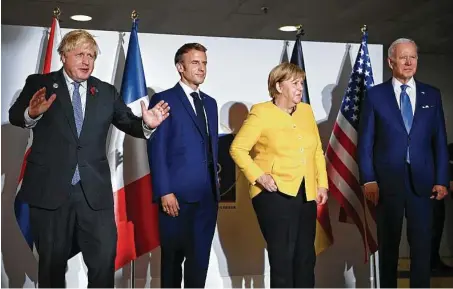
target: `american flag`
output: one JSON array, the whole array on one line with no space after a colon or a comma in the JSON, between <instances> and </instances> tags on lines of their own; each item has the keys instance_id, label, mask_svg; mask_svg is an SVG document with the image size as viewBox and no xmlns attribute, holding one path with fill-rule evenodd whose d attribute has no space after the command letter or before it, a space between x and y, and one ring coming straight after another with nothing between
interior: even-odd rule
<instances>
[{"instance_id":1,"label":"american flag","mask_svg":"<svg viewBox=\"0 0 453 289\"><path fill-rule=\"evenodd\" d=\"M333 130L326 152L327 169L328 175L330 192L339 203L346 214L356 225L362 237L365 251L365 258L367 261L369 253L374 253L377 249L376 223L375 214L375 208L373 204L366 200L360 186L357 159L357 148L360 107L367 90L374 85L373 76L369 53L367 43L368 34L364 30L362 40L343 100Z\"/></svg>"}]
</instances>

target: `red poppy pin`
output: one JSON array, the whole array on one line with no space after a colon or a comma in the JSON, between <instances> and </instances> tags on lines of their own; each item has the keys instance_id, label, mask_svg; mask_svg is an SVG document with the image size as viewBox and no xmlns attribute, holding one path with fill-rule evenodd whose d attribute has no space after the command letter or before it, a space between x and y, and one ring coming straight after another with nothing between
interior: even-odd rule
<instances>
[{"instance_id":1,"label":"red poppy pin","mask_svg":"<svg viewBox=\"0 0 453 289\"><path fill-rule=\"evenodd\" d=\"M96 96L96 94L98 91L96 87L92 86L90 89L90 93L92 96Z\"/></svg>"}]
</instances>

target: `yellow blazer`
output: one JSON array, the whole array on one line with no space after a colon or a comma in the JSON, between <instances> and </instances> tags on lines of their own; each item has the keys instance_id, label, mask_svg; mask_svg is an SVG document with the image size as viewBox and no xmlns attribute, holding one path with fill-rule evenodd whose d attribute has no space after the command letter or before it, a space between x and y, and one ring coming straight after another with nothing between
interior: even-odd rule
<instances>
[{"instance_id":1,"label":"yellow blazer","mask_svg":"<svg viewBox=\"0 0 453 289\"><path fill-rule=\"evenodd\" d=\"M305 181L305 188L308 201L316 199L317 187L328 188L327 174L324 155L316 122L310 105L302 103L298 104L294 113L290 115L279 108L270 101L254 105L243 125L234 139L230 148L230 153L233 159L250 183L250 196L253 198L261 192L262 188L258 187L256 181L260 176L266 173L271 174L275 181L280 192L292 196L296 196L303 178Z\"/></svg>"}]
</instances>

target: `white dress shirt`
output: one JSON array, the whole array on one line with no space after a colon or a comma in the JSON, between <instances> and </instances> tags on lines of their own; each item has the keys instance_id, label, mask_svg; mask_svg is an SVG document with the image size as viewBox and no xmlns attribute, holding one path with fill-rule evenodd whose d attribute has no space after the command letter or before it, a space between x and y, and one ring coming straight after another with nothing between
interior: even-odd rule
<instances>
[{"instance_id":1,"label":"white dress shirt","mask_svg":"<svg viewBox=\"0 0 453 289\"><path fill-rule=\"evenodd\" d=\"M86 104L87 86L87 80L80 83L79 89L79 93L81 98L82 108L82 112L84 116L85 113ZM30 129L36 126L37 122L42 118L42 114L37 117L38 118L32 119L28 114L29 108L28 106L24 113L25 127ZM63 68L63 73L68 90L70 98L72 103L73 94L74 90L74 86L73 84L75 81L71 79ZM145 125L142 120L142 125L145 138L149 139L152 134L156 129L149 130Z\"/></svg>"},{"instance_id":2,"label":"white dress shirt","mask_svg":"<svg viewBox=\"0 0 453 289\"><path fill-rule=\"evenodd\" d=\"M190 94L194 92L198 93L198 97L201 97L200 92L200 91L197 87L197 90L194 90L186 84L181 81L179 81L179 83L183 89L195 113L196 114L197 114L193 98ZM205 108L203 108L205 116L207 128L208 128L208 135L209 133L209 129L206 112Z\"/></svg>"},{"instance_id":3,"label":"white dress shirt","mask_svg":"<svg viewBox=\"0 0 453 289\"><path fill-rule=\"evenodd\" d=\"M409 96L411 103L412 109L412 113L414 114L415 113L416 95L416 85L413 77L405 84L409 86L405 90ZM401 109L400 98L401 90L401 85L403 85L400 81L395 78L392 78L392 84L399 109ZM376 181L371 181L373 182L368 182L363 185L366 185L372 183L376 183Z\"/></svg>"},{"instance_id":4,"label":"white dress shirt","mask_svg":"<svg viewBox=\"0 0 453 289\"><path fill-rule=\"evenodd\" d=\"M409 86L405 90L409 96L410 101L411 101L412 110L413 116L415 112L416 98L416 85L413 77L405 84ZM401 85L403 85L400 81L395 78L392 78L392 83L394 90L398 106L401 110L400 98L401 90Z\"/></svg>"}]
</instances>

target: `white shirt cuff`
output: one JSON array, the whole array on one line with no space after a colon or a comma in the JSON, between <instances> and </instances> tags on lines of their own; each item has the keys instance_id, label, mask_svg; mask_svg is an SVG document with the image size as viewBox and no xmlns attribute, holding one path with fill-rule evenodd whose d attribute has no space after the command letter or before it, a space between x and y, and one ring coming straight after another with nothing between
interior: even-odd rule
<instances>
[{"instance_id":1,"label":"white shirt cuff","mask_svg":"<svg viewBox=\"0 0 453 289\"><path fill-rule=\"evenodd\" d=\"M368 182L364 184L364 186L368 184L377 183L376 181L370 181L372 182Z\"/></svg>"},{"instance_id":2,"label":"white shirt cuff","mask_svg":"<svg viewBox=\"0 0 453 289\"><path fill-rule=\"evenodd\" d=\"M157 128L152 129L148 128L150 127L146 125L142 119L142 126L144 135L146 139L149 139L156 129Z\"/></svg>"},{"instance_id":3,"label":"white shirt cuff","mask_svg":"<svg viewBox=\"0 0 453 289\"><path fill-rule=\"evenodd\" d=\"M27 107L24 113L24 116L25 128L30 128L28 129L35 127L39 119L40 120L42 118L42 114L37 117L38 118L32 119L29 115L29 107Z\"/></svg>"}]
</instances>

